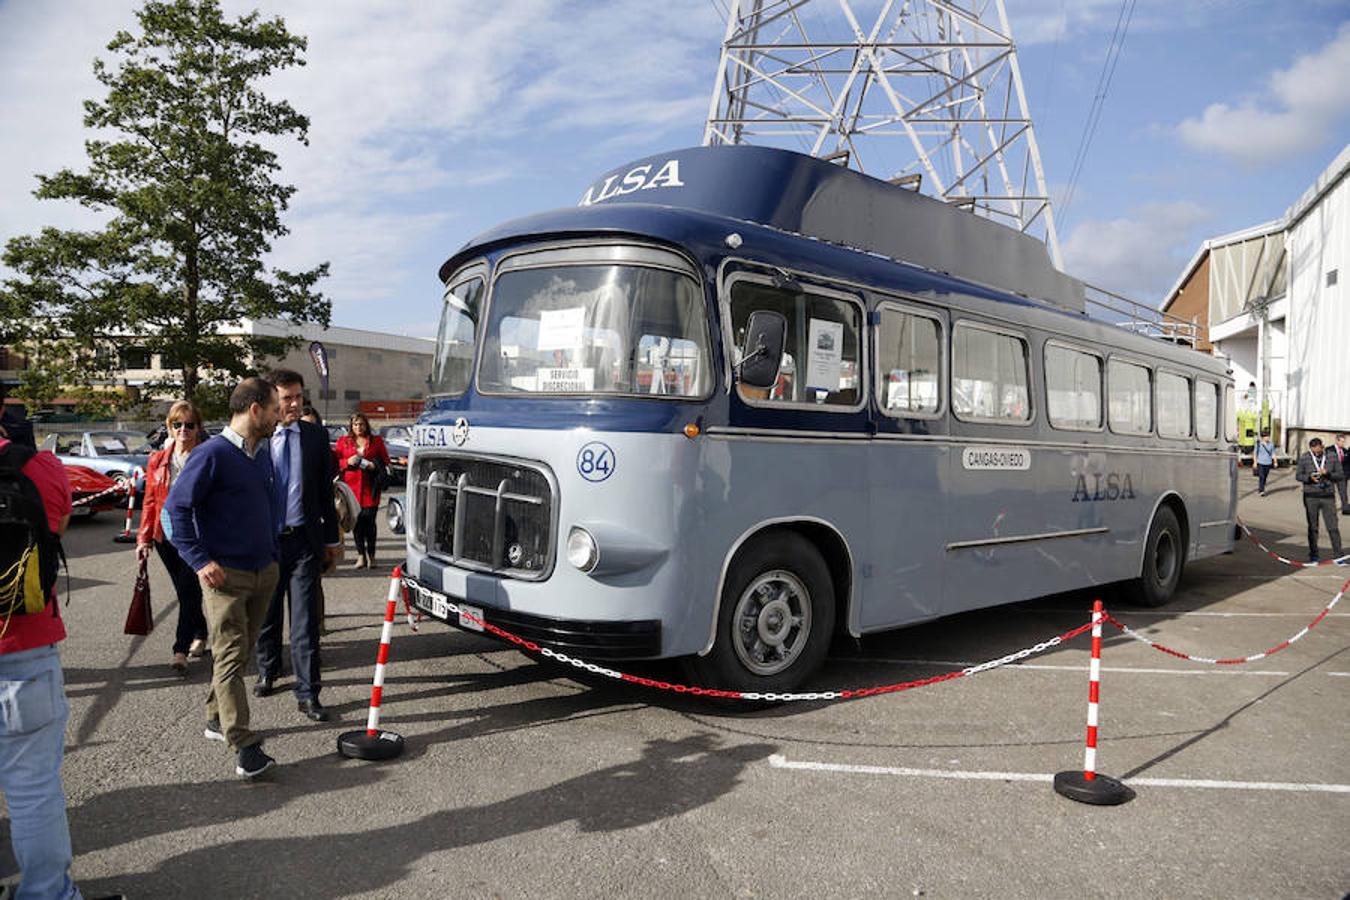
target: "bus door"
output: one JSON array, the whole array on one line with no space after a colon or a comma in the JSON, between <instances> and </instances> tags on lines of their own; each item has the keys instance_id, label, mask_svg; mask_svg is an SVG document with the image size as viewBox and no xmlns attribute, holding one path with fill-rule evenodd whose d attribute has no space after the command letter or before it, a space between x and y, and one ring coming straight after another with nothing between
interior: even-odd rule
<instances>
[{"instance_id":1,"label":"bus door","mask_svg":"<svg viewBox=\"0 0 1350 900\"><path fill-rule=\"evenodd\" d=\"M1011 602L1042 593L1045 546L1040 536L1047 533L1046 500L1041 493L1037 463L1051 462L1036 445L1036 420L1045 414L1033 404L1031 347L1026 333L1013 327L981 321L960 313L953 316L950 339L952 452L947 461L942 496L947 512L944 554L946 561L945 610L952 612Z\"/></svg>"},{"instance_id":2,"label":"bus door","mask_svg":"<svg viewBox=\"0 0 1350 900\"><path fill-rule=\"evenodd\" d=\"M776 312L786 318L787 331L777 379L771 387L762 389L736 384L729 399L728 424L739 439L729 444L731 455L726 497L737 520L736 533L779 521L808 520L825 525L842 538L856 561L867 532L868 467L866 457L869 434L865 374L866 369L865 312L861 298L854 292L792 281L750 270L730 274L723 293L723 314L733 365L745 354L745 332L751 313L761 309Z\"/></svg>"},{"instance_id":3,"label":"bus door","mask_svg":"<svg viewBox=\"0 0 1350 900\"><path fill-rule=\"evenodd\" d=\"M945 474L952 448L948 445L947 360L946 351L948 323L946 311L908 302L882 300L870 317L874 352L872 421L875 435L868 452L869 549L865 563L859 630L873 630L943 615L944 541L946 530Z\"/></svg>"}]
</instances>

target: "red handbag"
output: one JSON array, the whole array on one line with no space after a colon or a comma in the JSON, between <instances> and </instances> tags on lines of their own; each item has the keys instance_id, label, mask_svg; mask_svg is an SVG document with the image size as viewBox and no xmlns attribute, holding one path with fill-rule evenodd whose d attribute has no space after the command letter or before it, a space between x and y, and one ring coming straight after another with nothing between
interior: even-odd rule
<instances>
[{"instance_id":1,"label":"red handbag","mask_svg":"<svg viewBox=\"0 0 1350 900\"><path fill-rule=\"evenodd\" d=\"M147 635L152 631L154 623L151 609L150 588L148 573L148 554L140 559L138 572L133 590L132 600L124 626L124 634L143 636Z\"/></svg>"}]
</instances>

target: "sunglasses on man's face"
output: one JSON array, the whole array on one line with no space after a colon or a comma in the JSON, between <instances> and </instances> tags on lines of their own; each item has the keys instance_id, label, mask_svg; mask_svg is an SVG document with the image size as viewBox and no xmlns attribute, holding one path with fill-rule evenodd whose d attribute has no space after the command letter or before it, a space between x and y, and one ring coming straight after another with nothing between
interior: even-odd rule
<instances>
[{"instance_id":1,"label":"sunglasses on man's face","mask_svg":"<svg viewBox=\"0 0 1350 900\"><path fill-rule=\"evenodd\" d=\"M195 422L186 422L176 421L171 424L172 430L195 430L197 426Z\"/></svg>"}]
</instances>

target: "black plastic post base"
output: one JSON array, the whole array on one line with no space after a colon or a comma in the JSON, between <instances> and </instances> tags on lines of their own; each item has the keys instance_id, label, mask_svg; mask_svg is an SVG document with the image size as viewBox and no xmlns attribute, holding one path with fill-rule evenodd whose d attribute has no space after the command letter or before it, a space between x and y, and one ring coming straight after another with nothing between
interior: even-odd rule
<instances>
[{"instance_id":1,"label":"black plastic post base","mask_svg":"<svg viewBox=\"0 0 1350 900\"><path fill-rule=\"evenodd\" d=\"M113 538L113 541L119 543L135 543L137 539L136 535L128 532L120 533Z\"/></svg>"},{"instance_id":2,"label":"black plastic post base","mask_svg":"<svg viewBox=\"0 0 1350 900\"><path fill-rule=\"evenodd\" d=\"M1091 780L1087 779L1082 770L1058 772L1054 777L1053 782L1054 790L1061 795L1078 802L1094 805L1119 805L1135 798L1135 792L1121 781L1099 773Z\"/></svg>"},{"instance_id":3,"label":"black plastic post base","mask_svg":"<svg viewBox=\"0 0 1350 900\"><path fill-rule=\"evenodd\" d=\"M374 736L368 735L365 729L345 732L339 735L337 741L338 752L346 758L374 761L381 761L396 758L404 751L404 740L402 736L388 731L380 731Z\"/></svg>"}]
</instances>

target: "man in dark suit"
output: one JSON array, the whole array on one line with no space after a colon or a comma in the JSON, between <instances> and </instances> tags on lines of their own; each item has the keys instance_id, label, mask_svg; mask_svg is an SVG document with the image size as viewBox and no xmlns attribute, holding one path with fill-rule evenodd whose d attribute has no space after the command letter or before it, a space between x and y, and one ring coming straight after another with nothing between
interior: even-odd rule
<instances>
[{"instance_id":1,"label":"man in dark suit","mask_svg":"<svg viewBox=\"0 0 1350 900\"><path fill-rule=\"evenodd\" d=\"M336 468L325 429L301 419L304 402L304 377L291 370L275 370L267 378L278 390L281 418L270 444L278 502L279 579L257 640L258 677L252 693L262 698L270 695L281 668L281 638L287 605L289 609L291 658L299 711L314 721L326 721L329 715L320 702L320 574L341 559L342 550L332 487Z\"/></svg>"}]
</instances>

